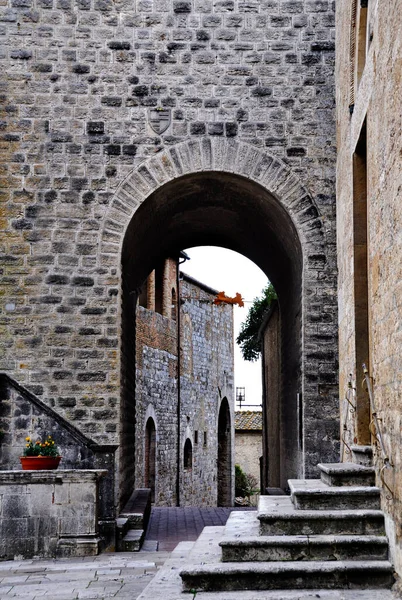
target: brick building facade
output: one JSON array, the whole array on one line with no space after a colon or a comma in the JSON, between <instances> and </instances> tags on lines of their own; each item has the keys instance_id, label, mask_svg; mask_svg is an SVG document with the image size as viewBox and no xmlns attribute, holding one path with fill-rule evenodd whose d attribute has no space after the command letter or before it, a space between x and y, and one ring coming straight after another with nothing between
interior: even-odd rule
<instances>
[{"instance_id":1,"label":"brick building facade","mask_svg":"<svg viewBox=\"0 0 402 600\"><path fill-rule=\"evenodd\" d=\"M214 305L213 300L218 292L182 273L177 280L177 264L174 259L168 259L155 270L144 285L146 292L140 296L136 322L136 428L137 450L135 456L135 487L151 487L155 504L159 506L202 506L233 505L233 438L234 434L233 383L233 307L229 305ZM218 461L218 451L224 450L226 459ZM224 448L219 449L218 444L224 433ZM225 422L220 424L221 414L225 416ZM158 285L158 277L164 285ZM178 345L180 336L180 359ZM229 410L226 421L226 406Z\"/></svg>"}]
</instances>

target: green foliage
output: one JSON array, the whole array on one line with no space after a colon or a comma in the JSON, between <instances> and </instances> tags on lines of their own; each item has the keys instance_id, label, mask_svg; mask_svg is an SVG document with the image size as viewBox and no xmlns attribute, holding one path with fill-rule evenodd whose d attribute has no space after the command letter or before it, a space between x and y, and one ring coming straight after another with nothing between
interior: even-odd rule
<instances>
[{"instance_id":1,"label":"green foliage","mask_svg":"<svg viewBox=\"0 0 402 600\"><path fill-rule=\"evenodd\" d=\"M243 471L240 466L236 464L235 467L235 496L244 498L245 497L249 497L259 491L258 486L258 482L252 474L248 474Z\"/></svg>"},{"instance_id":2,"label":"green foliage","mask_svg":"<svg viewBox=\"0 0 402 600\"><path fill-rule=\"evenodd\" d=\"M268 282L267 286L263 289L261 297L255 298L250 308L245 321L241 325L241 329L235 341L240 345L243 359L252 362L257 360L261 352L261 343L258 338L258 334L265 314L269 309L272 303L277 297L275 290L272 284Z\"/></svg>"},{"instance_id":3,"label":"green foliage","mask_svg":"<svg viewBox=\"0 0 402 600\"><path fill-rule=\"evenodd\" d=\"M243 471L240 466L236 464L235 467L235 496L238 497L244 497L248 494L246 494L247 483L246 479L246 475Z\"/></svg>"},{"instance_id":4,"label":"green foliage","mask_svg":"<svg viewBox=\"0 0 402 600\"><path fill-rule=\"evenodd\" d=\"M50 434L42 444L39 440L33 443L30 437L26 437L26 446L24 450L24 456L40 456L55 457L60 455L59 451L54 441Z\"/></svg>"}]
</instances>

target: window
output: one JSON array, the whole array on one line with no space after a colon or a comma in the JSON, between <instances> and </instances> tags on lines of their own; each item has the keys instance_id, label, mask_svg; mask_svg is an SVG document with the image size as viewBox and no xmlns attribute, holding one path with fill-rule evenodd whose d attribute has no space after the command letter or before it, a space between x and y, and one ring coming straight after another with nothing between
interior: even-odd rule
<instances>
[{"instance_id":1,"label":"window","mask_svg":"<svg viewBox=\"0 0 402 600\"><path fill-rule=\"evenodd\" d=\"M198 430L197 430L195 431L194 432L194 444L198 444Z\"/></svg>"},{"instance_id":2,"label":"window","mask_svg":"<svg viewBox=\"0 0 402 600\"><path fill-rule=\"evenodd\" d=\"M192 445L191 440L187 437L184 447L184 469L187 470L191 470L192 468Z\"/></svg>"},{"instance_id":3,"label":"window","mask_svg":"<svg viewBox=\"0 0 402 600\"><path fill-rule=\"evenodd\" d=\"M204 447L207 447L207 433L208 432L204 431L204 438L203 443Z\"/></svg>"},{"instance_id":4,"label":"window","mask_svg":"<svg viewBox=\"0 0 402 600\"><path fill-rule=\"evenodd\" d=\"M164 265L163 261L155 270L155 311L163 315L163 285Z\"/></svg>"},{"instance_id":5,"label":"window","mask_svg":"<svg viewBox=\"0 0 402 600\"><path fill-rule=\"evenodd\" d=\"M171 298L171 319L175 321L177 320L177 302L176 291L173 287L172 289Z\"/></svg>"},{"instance_id":6,"label":"window","mask_svg":"<svg viewBox=\"0 0 402 600\"><path fill-rule=\"evenodd\" d=\"M148 307L147 280L143 283L143 284L140 291L138 299L139 306L146 308Z\"/></svg>"}]
</instances>

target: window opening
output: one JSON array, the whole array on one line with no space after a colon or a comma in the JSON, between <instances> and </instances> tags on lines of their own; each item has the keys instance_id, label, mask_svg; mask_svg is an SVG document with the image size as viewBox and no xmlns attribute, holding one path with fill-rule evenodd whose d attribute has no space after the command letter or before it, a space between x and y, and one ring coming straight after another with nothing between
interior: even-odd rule
<instances>
[{"instance_id":1,"label":"window opening","mask_svg":"<svg viewBox=\"0 0 402 600\"><path fill-rule=\"evenodd\" d=\"M164 265L163 261L155 270L155 311L163 315L163 285Z\"/></svg>"},{"instance_id":2,"label":"window opening","mask_svg":"<svg viewBox=\"0 0 402 600\"><path fill-rule=\"evenodd\" d=\"M171 296L171 319L175 321L177 320L177 300L176 291L173 287L172 289Z\"/></svg>"},{"instance_id":3,"label":"window opening","mask_svg":"<svg viewBox=\"0 0 402 600\"><path fill-rule=\"evenodd\" d=\"M184 447L184 469L187 470L191 470L192 468L192 445L191 440L187 437Z\"/></svg>"},{"instance_id":4,"label":"window opening","mask_svg":"<svg viewBox=\"0 0 402 600\"><path fill-rule=\"evenodd\" d=\"M141 288L139 296L138 301L139 306L146 308L148 307L148 303L147 284L147 279L143 284Z\"/></svg>"}]
</instances>

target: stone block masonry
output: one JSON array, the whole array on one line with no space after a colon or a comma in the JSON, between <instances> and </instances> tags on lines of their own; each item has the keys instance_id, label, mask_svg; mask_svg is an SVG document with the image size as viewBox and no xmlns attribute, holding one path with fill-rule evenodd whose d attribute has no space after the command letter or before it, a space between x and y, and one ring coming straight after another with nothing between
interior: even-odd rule
<instances>
[{"instance_id":1,"label":"stone block masonry","mask_svg":"<svg viewBox=\"0 0 402 600\"><path fill-rule=\"evenodd\" d=\"M357 389L358 415L349 417L344 403L342 419L346 423L345 442L350 445L356 440L361 444L374 443L369 428L371 418L368 397L360 385L363 376L362 361L366 362L372 378L376 412L379 419L386 452L393 467L384 471L383 476L392 493L385 489L379 475L384 464L378 447L374 452L374 461L377 471L377 483L383 487L382 505L387 514L387 531L396 572L402 574L402 456L402 417L401 384L402 362L400 349L402 272L400 235L402 182L401 175L401 96L402 18L399 4L392 2L368 3L368 9L360 5L357 21L353 23L349 3L342 0L337 5L337 114L339 149L338 156L337 205L339 289L340 388L342 396L346 393L349 373ZM355 35L358 51L351 61L350 36ZM361 325L363 319L368 323L363 335ZM354 84L354 98L350 92L351 78ZM360 408L361 403L365 409L362 419Z\"/></svg>"},{"instance_id":2,"label":"stone block masonry","mask_svg":"<svg viewBox=\"0 0 402 600\"><path fill-rule=\"evenodd\" d=\"M1 63L2 67L1 105L0 256L0 370L7 372L98 443L118 444L121 376L121 271L120 262L122 238L134 210L154 187L184 172L206 169L207 163L217 170L224 164L223 144L240 143L229 169L247 176L255 162L247 147L278 160L278 171L261 168L272 173L280 197L283 165L311 198L313 208L303 215L304 223L311 221L311 242L305 262L325 253L325 268L318 264L313 278L306 278L309 296L318 310L308 325L311 335L322 336L324 324L330 336L336 335L335 278L334 172L335 158L333 66L334 4L332 0L191 1L153 0L137 1L85 0L78 2L47 0L5 0L0 8ZM321 363L318 383L316 358L308 386L336 386L336 353ZM122 184L137 169L134 187L123 202L115 197ZM202 161L196 147L206 142L217 149L211 161ZM191 141L194 151L182 157L176 148ZM159 109L168 112L167 128L162 131ZM324 237L318 241L316 217ZM151 160L155 172L141 166ZM300 194L300 211L307 207ZM289 201L296 187L287 189ZM151 120L151 109L155 109L156 121Z\"/></svg>"},{"instance_id":3,"label":"stone block masonry","mask_svg":"<svg viewBox=\"0 0 402 600\"><path fill-rule=\"evenodd\" d=\"M20 557L83 556L99 554L100 538L98 534L98 483L101 477L107 474L107 471L71 471L62 470L58 471L0 471L0 559L14 559Z\"/></svg>"},{"instance_id":4,"label":"stone block masonry","mask_svg":"<svg viewBox=\"0 0 402 600\"><path fill-rule=\"evenodd\" d=\"M181 273L179 303L180 309L180 391L178 383L178 371L177 320L170 318L171 309L169 305L169 317L139 306L137 310L136 330L137 336L136 365L137 369L136 388L136 462L135 487L155 486L155 506L175 506L178 500L181 506L216 506L218 495L217 453L218 449L218 415L222 397L227 396L231 408L233 424L233 308L228 305L218 306L212 305L216 292ZM150 468L147 447L146 429L149 418L153 420L156 430L154 468ZM176 272L171 272L170 285L166 285L166 296L170 298L172 286L176 284ZM186 464L184 447L188 439L191 445L191 464ZM178 436L178 403L180 403L180 440ZM154 483L149 482L149 473L154 470ZM179 500L176 487L178 469L179 473ZM230 465L227 478L231 481ZM176 461L179 452L179 467Z\"/></svg>"}]
</instances>

